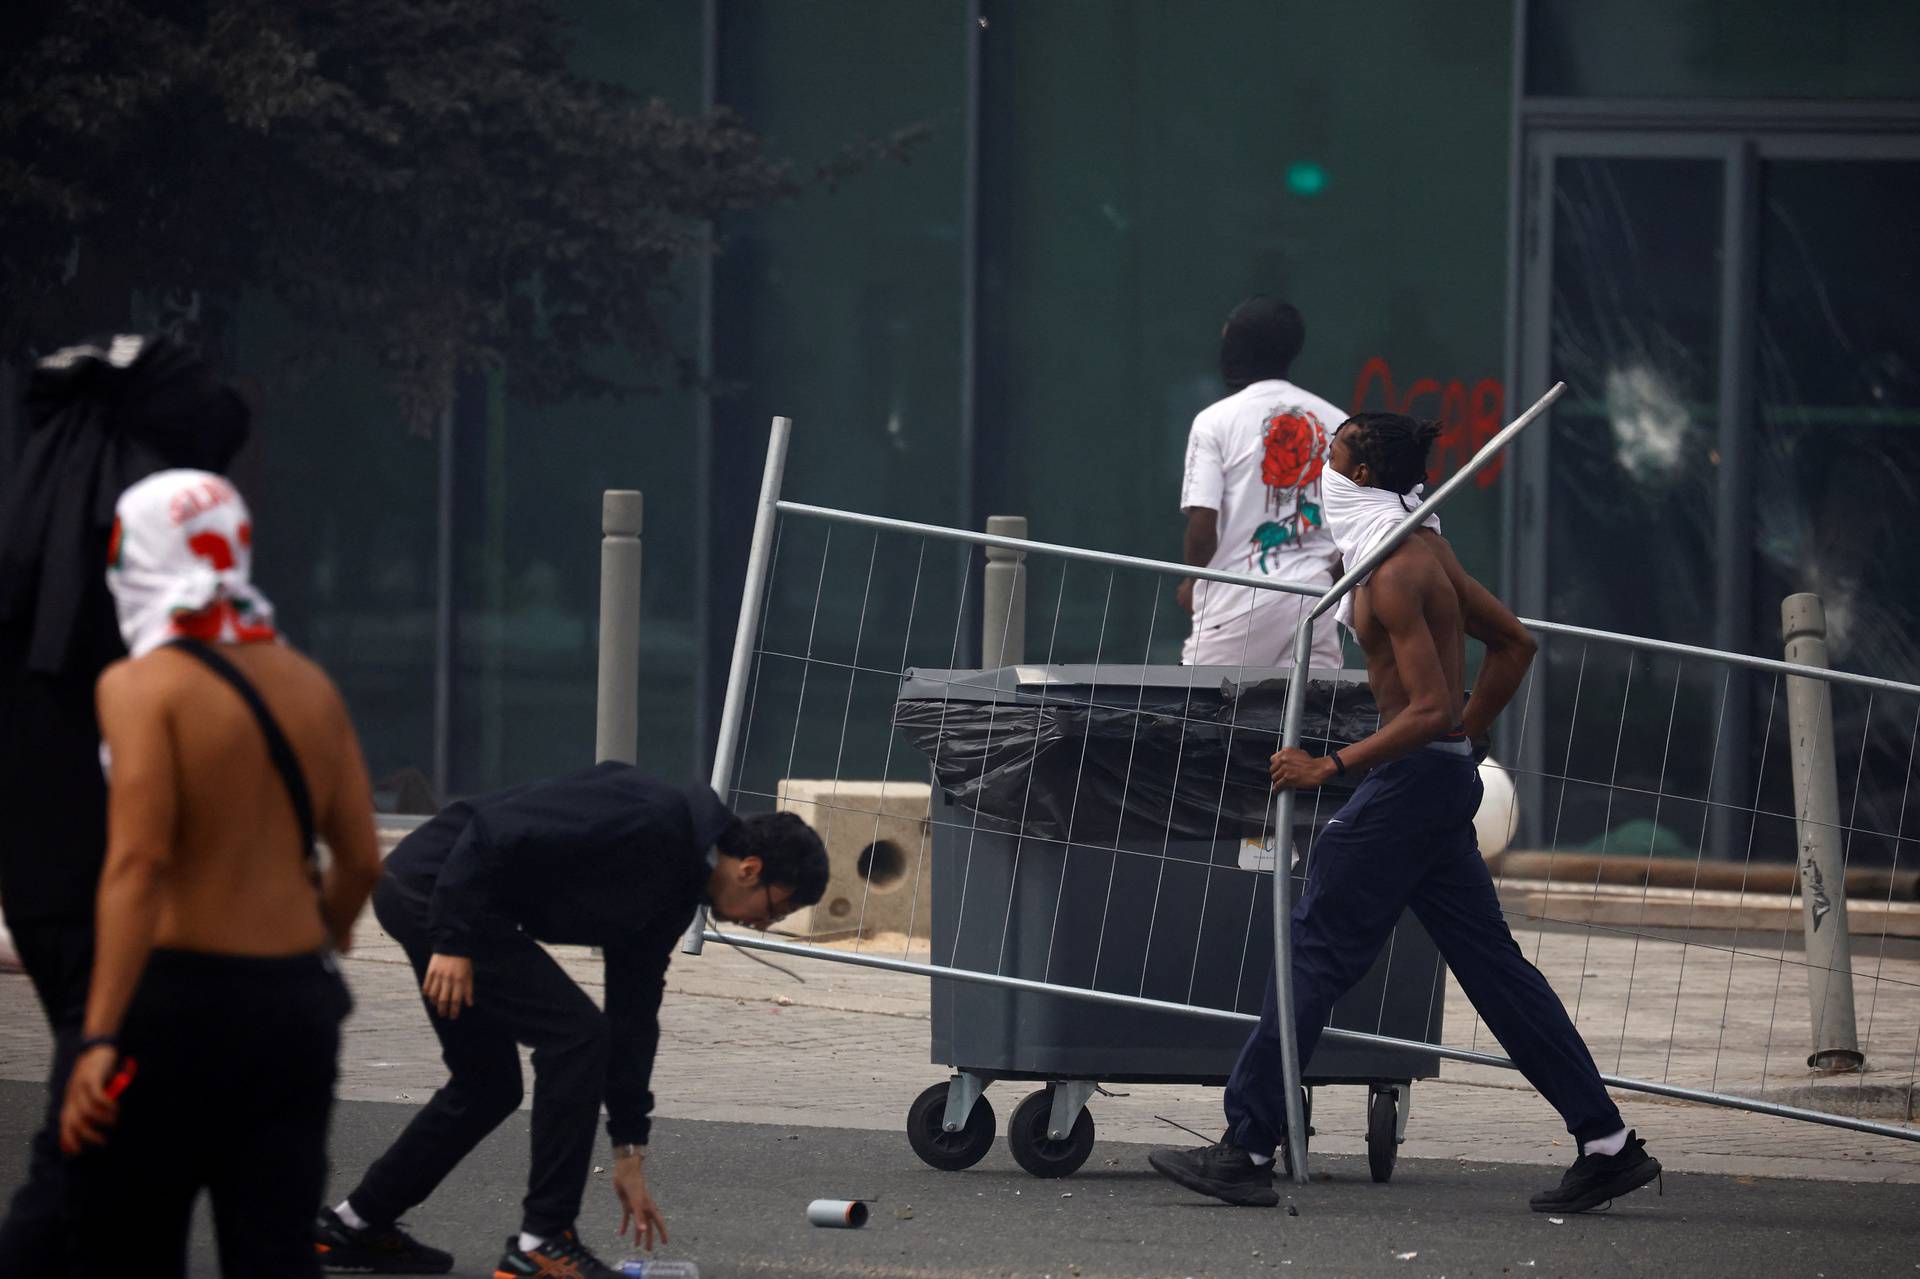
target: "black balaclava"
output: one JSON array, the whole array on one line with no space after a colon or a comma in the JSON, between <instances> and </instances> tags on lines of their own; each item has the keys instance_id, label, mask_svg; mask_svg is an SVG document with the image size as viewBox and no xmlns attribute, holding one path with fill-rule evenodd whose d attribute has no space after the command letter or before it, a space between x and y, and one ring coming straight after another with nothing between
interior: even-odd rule
<instances>
[{"instance_id":1,"label":"black balaclava","mask_svg":"<svg viewBox=\"0 0 1920 1279\"><path fill-rule=\"evenodd\" d=\"M1255 295L1236 306L1227 319L1221 342L1221 371L1228 393L1235 393L1258 381L1285 378L1302 345L1305 330L1299 312L1290 304L1265 295Z\"/></svg>"}]
</instances>

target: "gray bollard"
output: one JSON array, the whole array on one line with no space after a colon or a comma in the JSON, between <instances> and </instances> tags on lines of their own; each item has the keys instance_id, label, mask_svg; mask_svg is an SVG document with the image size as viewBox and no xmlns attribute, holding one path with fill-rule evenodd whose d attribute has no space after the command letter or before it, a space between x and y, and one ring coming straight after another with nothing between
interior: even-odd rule
<instances>
[{"instance_id":1,"label":"gray bollard","mask_svg":"<svg viewBox=\"0 0 1920 1279\"><path fill-rule=\"evenodd\" d=\"M600 594L600 618L596 717L595 762L614 760L631 764L637 762L639 654L643 509L643 494L630 490L607 490L603 494Z\"/></svg>"},{"instance_id":2,"label":"gray bollard","mask_svg":"<svg viewBox=\"0 0 1920 1279\"><path fill-rule=\"evenodd\" d=\"M982 668L992 669L1024 662L1026 579L1023 551L988 545L982 597ZM986 529L989 534L1024 539L1028 537L1026 517L1021 516L989 516Z\"/></svg>"},{"instance_id":3,"label":"gray bollard","mask_svg":"<svg viewBox=\"0 0 1920 1279\"><path fill-rule=\"evenodd\" d=\"M1790 675L1786 680L1795 808L1799 834L1797 856L1802 899L1813 1038L1809 1066L1828 1071L1858 1070L1865 1062L1857 1043L1846 898L1844 853L1839 813L1830 684L1820 679ZM1818 594L1790 595L1782 604L1782 630L1787 661L1826 669L1828 664L1824 607Z\"/></svg>"}]
</instances>

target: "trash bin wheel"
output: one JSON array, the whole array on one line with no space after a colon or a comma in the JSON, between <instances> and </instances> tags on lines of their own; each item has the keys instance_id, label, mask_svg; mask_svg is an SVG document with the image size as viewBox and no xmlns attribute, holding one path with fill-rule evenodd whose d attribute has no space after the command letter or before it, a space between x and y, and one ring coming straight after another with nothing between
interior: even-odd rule
<instances>
[{"instance_id":1,"label":"trash bin wheel","mask_svg":"<svg viewBox=\"0 0 1920 1279\"><path fill-rule=\"evenodd\" d=\"M1371 1178L1376 1183L1388 1183L1393 1173L1397 1156L1397 1096L1391 1088L1373 1087L1368 1104L1368 1127L1366 1140Z\"/></svg>"},{"instance_id":2,"label":"trash bin wheel","mask_svg":"<svg viewBox=\"0 0 1920 1279\"><path fill-rule=\"evenodd\" d=\"M1066 1177L1078 1170L1088 1158L1094 1142L1094 1124L1090 1112L1083 1106L1066 1139L1054 1140L1048 1135L1053 1102L1053 1088L1049 1086L1024 1098L1011 1115L1007 1134L1009 1146L1016 1162L1031 1175L1044 1178Z\"/></svg>"},{"instance_id":3,"label":"trash bin wheel","mask_svg":"<svg viewBox=\"0 0 1920 1279\"><path fill-rule=\"evenodd\" d=\"M944 1121L949 1084L942 1082L924 1090L910 1106L907 1121L907 1134L914 1152L928 1165L941 1171L959 1171L977 1164L992 1146L995 1133L995 1116L991 1105L983 1095L976 1101L964 1127L958 1132L945 1132Z\"/></svg>"}]
</instances>

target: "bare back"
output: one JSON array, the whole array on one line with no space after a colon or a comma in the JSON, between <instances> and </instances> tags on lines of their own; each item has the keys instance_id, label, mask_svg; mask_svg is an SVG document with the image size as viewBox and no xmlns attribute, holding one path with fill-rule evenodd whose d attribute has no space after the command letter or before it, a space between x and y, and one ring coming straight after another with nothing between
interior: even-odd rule
<instances>
[{"instance_id":1,"label":"bare back","mask_svg":"<svg viewBox=\"0 0 1920 1279\"><path fill-rule=\"evenodd\" d=\"M318 951L338 929L316 889L286 786L271 762L260 726L240 696L202 663L184 653L165 648L118 665L102 676L99 693L102 728L112 752L109 858L135 856L155 863L154 945L204 952L266 956ZM311 794L316 826L338 862L377 867L369 791L358 745L337 691L314 663L288 646L257 643L221 646L220 652L255 686L292 746Z\"/></svg>"}]
</instances>

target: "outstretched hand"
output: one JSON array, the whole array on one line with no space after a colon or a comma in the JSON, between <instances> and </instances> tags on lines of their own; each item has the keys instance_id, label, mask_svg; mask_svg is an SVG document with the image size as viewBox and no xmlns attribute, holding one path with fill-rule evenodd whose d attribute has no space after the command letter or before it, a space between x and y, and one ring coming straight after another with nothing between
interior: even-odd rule
<instances>
[{"instance_id":1,"label":"outstretched hand","mask_svg":"<svg viewBox=\"0 0 1920 1279\"><path fill-rule=\"evenodd\" d=\"M658 1243L667 1243L667 1233L663 1218L651 1195L644 1176L644 1160L639 1157L616 1158L613 1170L613 1183L623 1211L620 1233L623 1237L631 1225L634 1242L650 1252L654 1247L656 1232Z\"/></svg>"}]
</instances>

